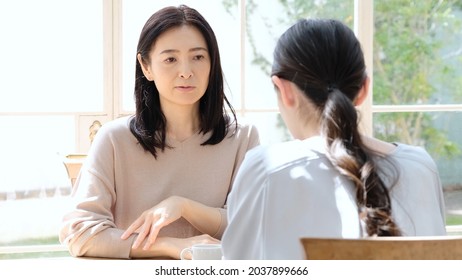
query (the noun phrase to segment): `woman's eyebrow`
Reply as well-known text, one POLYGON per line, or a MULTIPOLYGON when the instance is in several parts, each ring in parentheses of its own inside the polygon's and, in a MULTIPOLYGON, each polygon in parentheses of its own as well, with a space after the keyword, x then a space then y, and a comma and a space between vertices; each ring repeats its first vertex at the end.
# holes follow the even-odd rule
MULTIPOLYGON (((206 51, 207 53, 208 49, 207 48, 201 47, 195 47, 190 49, 189 48, 189 52, 200 51, 206 51)), ((160 54, 169 53, 176 53, 180 52, 179 50, 175 49, 168 49, 161 51, 160 54)))
POLYGON ((201 47, 194 47, 196 48, 192 48, 188 51, 190 52, 197 51, 202 51, 200 50, 205 51, 207 52, 208 50, 207 48, 201 47))

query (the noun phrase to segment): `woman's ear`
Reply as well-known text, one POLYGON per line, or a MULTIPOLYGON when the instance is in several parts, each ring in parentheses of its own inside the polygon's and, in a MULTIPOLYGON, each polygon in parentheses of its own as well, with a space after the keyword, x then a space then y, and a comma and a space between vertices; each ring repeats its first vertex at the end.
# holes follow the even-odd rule
POLYGON ((143 73, 147 80, 152 81, 153 81, 152 73, 151 73, 149 65, 147 68, 146 65, 145 65, 140 53, 137 54, 137 59, 141 67, 143 73))
POLYGON ((370 79, 371 78, 367 77, 366 78, 358 94, 358 95, 354 101, 354 105, 356 106, 360 106, 366 99, 368 95, 370 83, 370 79))
POLYGON ((296 97, 290 82, 284 79, 282 79, 276 76, 271 76, 272 81, 278 90, 280 95, 281 100, 284 106, 287 107, 291 107, 295 106, 296 102, 296 97))

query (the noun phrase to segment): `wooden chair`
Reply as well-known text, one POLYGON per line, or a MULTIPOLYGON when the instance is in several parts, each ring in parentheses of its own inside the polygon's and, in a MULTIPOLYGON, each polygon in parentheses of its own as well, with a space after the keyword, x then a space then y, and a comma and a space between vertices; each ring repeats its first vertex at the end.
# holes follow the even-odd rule
POLYGON ((74 186, 76 180, 79 174, 82 165, 87 155, 83 154, 69 154, 64 158, 63 162, 67 171, 69 179, 71 180, 71 186, 74 186))
POLYGON ((462 235, 453 236, 409 237, 381 237, 357 239, 315 238, 302 238, 300 239, 305 251, 306 259, 315 260, 436 260, 441 259, 462 260, 462 235))

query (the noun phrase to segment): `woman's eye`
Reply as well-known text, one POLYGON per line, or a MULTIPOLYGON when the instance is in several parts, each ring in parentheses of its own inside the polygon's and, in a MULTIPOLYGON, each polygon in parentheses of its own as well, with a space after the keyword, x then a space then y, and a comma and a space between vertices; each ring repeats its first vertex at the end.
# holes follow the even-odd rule
POLYGON ((177 60, 175 59, 176 58, 170 57, 166 59, 165 58, 165 62, 170 63, 174 62, 177 60))
POLYGON ((196 60, 201 60, 205 58, 205 56, 203 55, 197 55, 193 58, 196 60))

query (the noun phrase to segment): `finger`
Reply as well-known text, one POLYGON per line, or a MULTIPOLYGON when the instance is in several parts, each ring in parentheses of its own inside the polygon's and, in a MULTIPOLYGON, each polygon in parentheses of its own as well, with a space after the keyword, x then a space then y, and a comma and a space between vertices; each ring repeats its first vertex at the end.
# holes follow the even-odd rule
POLYGON ((140 217, 128 227, 122 235, 121 237, 122 239, 126 239, 132 234, 139 228, 141 227, 145 219, 140 217))
POLYGON ((132 246, 133 250, 134 249, 138 248, 143 241, 144 241, 150 230, 150 224, 152 224, 148 221, 145 221, 145 222, 142 227, 142 229, 139 233, 137 238, 132 246))
POLYGON ((192 260, 192 253, 188 251, 183 257, 184 260, 192 260))
POLYGON ((162 218, 152 225, 148 239, 143 249, 146 250, 148 250, 154 243, 157 237, 159 232, 162 227, 168 224, 168 223, 165 218, 162 218))

